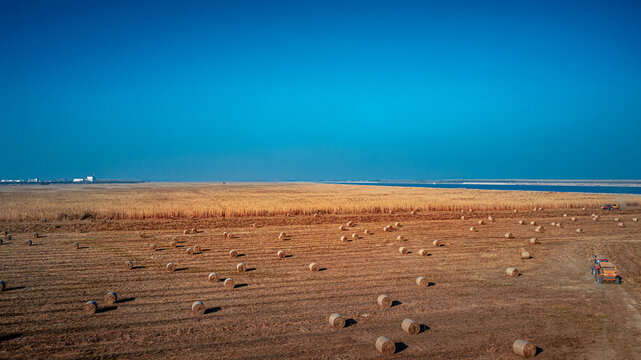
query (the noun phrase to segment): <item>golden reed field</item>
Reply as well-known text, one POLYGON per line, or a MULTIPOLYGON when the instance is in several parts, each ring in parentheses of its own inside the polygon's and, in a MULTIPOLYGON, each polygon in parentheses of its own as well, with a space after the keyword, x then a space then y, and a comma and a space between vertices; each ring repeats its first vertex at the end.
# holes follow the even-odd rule
POLYGON ((1 187, 0 201, 0 251, 0 351, 0 359, 520 359, 518 340, 529 341, 536 359, 641 359, 641 209, 638 196, 634 196, 298 184, 164 184, 1 187), (589 269, 595 254, 609 257, 623 279, 622 284, 598 284, 589 269), (621 211, 603 211, 599 206, 613 201, 624 205, 621 211), (390 339, 376 348, 379 337, 390 339))
POLYGON ((94 185, 73 186, 65 185, 35 186, 10 186, 0 187, 0 221, 33 220, 48 219, 52 220, 92 218, 121 219, 164 219, 178 217, 238 217, 284 215, 309 215, 315 213, 340 214, 386 213, 390 211, 423 211, 490 210, 532 209, 540 207, 553 209, 568 208, 597 207, 606 202, 615 202, 630 205, 641 205, 639 196, 531 192, 523 191, 499 191, 370 186, 294 183, 275 184, 271 183, 233 184, 193 183, 154 183, 150 184, 94 185))

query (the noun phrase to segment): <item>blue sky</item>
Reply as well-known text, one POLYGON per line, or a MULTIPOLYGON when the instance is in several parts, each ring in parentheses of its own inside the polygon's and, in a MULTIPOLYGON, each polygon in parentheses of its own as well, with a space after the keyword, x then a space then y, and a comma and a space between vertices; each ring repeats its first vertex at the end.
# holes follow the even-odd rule
POLYGON ((596 1, 289 1, 168 2, 164 1, 4 1, 0 3, 0 115, 1 131, 0 178, 51 178, 81 176, 96 172, 97 177, 187 181, 496 178, 641 178, 639 138, 641 133, 641 2, 596 1))

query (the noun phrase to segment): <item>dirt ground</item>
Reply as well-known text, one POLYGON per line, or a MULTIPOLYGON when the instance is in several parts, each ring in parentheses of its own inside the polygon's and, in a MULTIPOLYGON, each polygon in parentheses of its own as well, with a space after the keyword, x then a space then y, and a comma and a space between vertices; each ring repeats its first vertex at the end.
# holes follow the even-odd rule
POLYGON ((387 358, 518 359, 511 351, 513 340, 526 339, 539 347, 536 359, 641 359, 641 223, 631 220, 641 216, 641 208, 614 213, 590 209, 507 212, 442 212, 349 216, 305 216, 227 219, 37 222, 0 223, 14 237, 0 245, 0 277, 8 286, 0 295, 0 358, 13 359, 117 358, 128 359, 257 359, 262 358, 361 359, 384 358, 374 347, 377 337, 385 336, 396 342, 396 354, 387 358), (590 261, 594 253, 610 257, 623 277, 623 284, 597 284, 590 272, 590 261), (235 280, 238 286, 231 290, 206 280, 210 271, 235 280), (409 336, 400 329, 405 317, 423 324, 421 333, 409 336), (331 329, 327 318, 334 312, 348 319, 348 327, 331 329), (82 304, 91 299, 100 303, 97 314, 83 315, 82 304), (113 306, 104 306, 102 299, 108 291, 116 291, 120 300, 113 306), (395 302, 391 308, 379 308, 375 298, 385 293, 395 302), (193 316, 190 305, 200 299, 208 309, 204 315, 193 316), (432 284, 426 288, 417 287, 414 279, 424 275, 432 284), (516 266, 522 274, 515 278, 504 275, 507 267, 516 266), (200 254, 187 255, 186 248, 199 244, 203 250, 200 254), (522 261, 517 252, 524 246, 533 257, 522 261), (402 226, 389 233, 382 228, 399 220, 402 226), (163 269, 168 262, 175 262, 178 270, 172 274, 163 269), (343 232, 337 228, 351 219, 357 224, 343 232), (241 261, 250 269, 238 274, 234 266, 241 261), (312 272, 306 267, 316 261, 323 271, 312 272), (183 235, 183 230, 197 226, 198 234, 183 235), (228 251, 237 248, 242 256, 230 259, 228 251), (168 242, 176 235, 180 245, 173 249, 168 242), (122 264, 131 259, 135 268, 126 271, 122 264), (288 240, 277 239, 282 230, 292 235, 288 240), (281 248, 289 255, 281 260, 275 254, 281 248), (531 220, 546 228, 537 234, 531 220), (236 236, 228 240, 220 234, 229 230, 236 236), (530 237, 540 238, 541 245, 528 244, 530 237), (399 245, 409 248, 409 254, 398 253, 399 245), (429 256, 417 255, 421 248, 429 249, 429 256), (626 227, 619 227, 613 217, 620 217, 626 227), (442 240, 444 247, 432 246, 434 239, 442 240), (601 216, 597 222, 590 219, 593 211, 601 216), (550 222, 562 222, 561 228, 550 226, 550 222), (341 235, 349 236, 349 242, 340 242, 341 235), (151 243, 159 245, 156 251, 148 249, 151 243), (487 222, 488 215, 495 216, 496 222, 487 222), (509 230, 515 238, 503 237, 509 230), (34 246, 23 244, 32 238, 34 246), (137 236, 145 229, 145 239, 137 236), (397 242, 398 235, 408 238, 397 242))

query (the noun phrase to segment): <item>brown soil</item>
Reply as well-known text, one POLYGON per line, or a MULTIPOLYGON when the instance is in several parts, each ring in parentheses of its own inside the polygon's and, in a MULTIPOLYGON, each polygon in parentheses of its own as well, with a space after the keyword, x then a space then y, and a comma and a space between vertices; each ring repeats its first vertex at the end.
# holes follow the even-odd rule
POLYGON ((511 351, 513 340, 526 339, 539 347, 539 359, 636 359, 641 352, 641 224, 630 219, 641 216, 640 208, 615 213, 591 210, 465 213, 466 220, 460 220, 460 212, 347 216, 334 215, 225 219, 47 222, 0 223, 14 237, 0 245, 0 277, 8 286, 0 295, 0 358, 24 359, 41 358, 186 358, 218 359, 299 358, 368 359, 381 357, 373 345, 380 335, 397 342, 397 352, 392 358, 517 359, 511 351), (594 253, 610 257, 624 278, 623 284, 597 284, 590 272, 590 260, 594 253), (217 272, 221 278, 232 277, 238 286, 231 291, 206 279, 210 272, 217 272), (401 322, 407 317, 422 324, 422 332, 412 337, 401 330, 401 322), (334 312, 349 320, 346 328, 332 329, 327 318, 334 312), (83 315, 82 306, 88 300, 98 301, 99 311, 91 316, 83 315), (203 316, 193 316, 190 305, 199 299, 208 308, 203 316), (387 294, 395 302, 391 308, 380 308, 375 301, 380 294, 387 294), (101 301, 108 291, 116 291, 119 301, 109 307, 101 301), (415 282, 417 276, 425 276, 433 285, 421 289, 415 282), (515 278, 504 275, 507 267, 516 266, 522 274, 515 278), (185 248, 199 244, 203 250, 200 254, 186 255, 185 248), (524 246, 533 258, 521 261, 517 250, 524 246), (381 228, 400 220, 402 227, 388 233, 381 228), (341 232, 337 226, 353 219, 357 226, 341 232), (534 232, 531 219, 545 227, 543 234, 534 232), (234 267, 242 261, 250 270, 239 274, 234 267), (177 271, 169 274, 164 267, 169 262, 176 263, 177 271), (312 262, 318 263, 322 271, 312 273, 307 267, 312 262), (234 259, 227 256, 230 249, 238 249, 242 256, 234 259), (182 230, 195 227, 202 232, 183 236, 182 230), (281 230, 291 234, 290 240, 278 241, 281 230), (132 259, 135 269, 125 271, 123 262, 132 259), (172 236, 179 238, 179 248, 169 247, 172 236), (627 226, 621 229, 612 218, 619 216, 627 226), (417 255, 420 248, 429 248, 430 257, 417 255), (541 238, 541 245, 529 245, 530 237, 541 238), (497 221, 476 224, 491 214, 497 221), (282 248, 289 256, 280 260, 276 254, 282 248), (225 229, 236 236, 230 240, 222 237, 225 229), (439 238, 445 246, 435 248, 431 243, 439 238), (602 217, 594 223, 590 213, 598 212, 602 217), (398 246, 408 247, 410 253, 401 255, 398 246), (550 227, 552 221, 562 222, 563 228, 550 227), (148 250, 150 243, 158 244, 159 251, 148 250), (408 238, 404 242, 395 241, 398 234, 408 238), (503 237, 508 231, 514 234, 513 240, 503 237), (372 230, 374 235, 363 235, 364 228, 372 230), (347 235, 350 241, 342 243, 339 236, 347 235), (37 231, 44 237, 33 239, 33 231, 37 231), (575 232, 577 226, 585 229, 583 235, 575 232), (23 245, 31 237, 35 246, 23 245), (353 231, 362 238, 351 240, 353 231), (143 229, 147 238, 137 236, 143 229), (516 224, 522 218, 528 225, 516 224))

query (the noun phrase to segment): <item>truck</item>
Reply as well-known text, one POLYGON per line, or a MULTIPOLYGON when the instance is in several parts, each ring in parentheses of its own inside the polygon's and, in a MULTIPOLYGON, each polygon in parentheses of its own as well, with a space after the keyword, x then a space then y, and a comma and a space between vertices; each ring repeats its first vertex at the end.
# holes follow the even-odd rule
POLYGON ((620 284, 623 278, 618 273, 615 265, 610 262, 608 258, 596 256, 595 254, 591 269, 592 274, 595 278, 597 282, 601 284, 605 282, 615 282, 616 284, 620 284))

